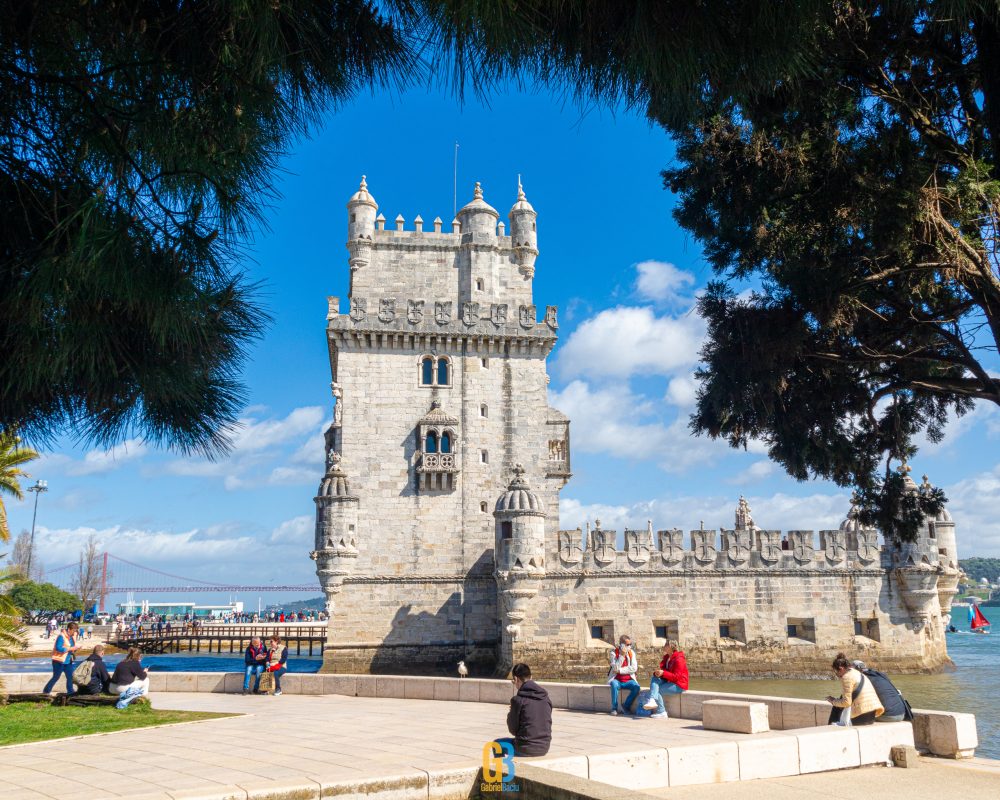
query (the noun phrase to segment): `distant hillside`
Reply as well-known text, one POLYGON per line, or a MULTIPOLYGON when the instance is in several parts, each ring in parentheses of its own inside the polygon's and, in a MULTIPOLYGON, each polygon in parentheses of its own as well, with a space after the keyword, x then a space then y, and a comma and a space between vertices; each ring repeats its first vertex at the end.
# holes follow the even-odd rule
POLYGON ((279 604, 273 604, 268 606, 268 610, 278 610, 288 612, 319 611, 325 610, 325 597, 320 596, 301 601, 291 601, 279 604))
POLYGON ((991 558, 971 557, 973 558, 960 559, 959 564, 962 569, 968 576, 972 580, 978 583, 982 577, 987 578, 990 583, 996 583, 1000 577, 1000 558, 991 558))

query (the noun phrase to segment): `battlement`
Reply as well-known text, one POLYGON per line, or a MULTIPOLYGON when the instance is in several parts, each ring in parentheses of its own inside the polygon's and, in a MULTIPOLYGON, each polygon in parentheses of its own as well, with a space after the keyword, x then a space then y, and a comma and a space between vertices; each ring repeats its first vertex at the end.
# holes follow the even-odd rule
POLYGON ((690 530, 687 548, 680 528, 653 531, 651 524, 646 530, 624 530, 624 549, 618 549, 618 531, 599 528, 589 529, 559 530, 557 546, 560 566, 566 570, 600 571, 605 570, 734 570, 757 569, 772 571, 791 569, 882 569, 884 551, 877 530, 820 530, 818 541, 813 530, 792 530, 784 534, 779 530, 748 529, 690 530))

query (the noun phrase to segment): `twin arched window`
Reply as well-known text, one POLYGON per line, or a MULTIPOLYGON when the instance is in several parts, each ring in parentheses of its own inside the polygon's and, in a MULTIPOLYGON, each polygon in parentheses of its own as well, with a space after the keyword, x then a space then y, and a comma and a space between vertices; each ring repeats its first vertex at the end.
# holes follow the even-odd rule
POLYGON ((425 453, 436 453, 449 454, 453 452, 453 433, 449 430, 442 431, 439 436, 437 431, 432 430, 427 432, 425 437, 424 450, 425 453))
POLYGON ((436 359, 431 356, 426 356, 421 359, 420 366, 420 382, 422 386, 451 386, 450 363, 448 357, 439 357, 436 359))

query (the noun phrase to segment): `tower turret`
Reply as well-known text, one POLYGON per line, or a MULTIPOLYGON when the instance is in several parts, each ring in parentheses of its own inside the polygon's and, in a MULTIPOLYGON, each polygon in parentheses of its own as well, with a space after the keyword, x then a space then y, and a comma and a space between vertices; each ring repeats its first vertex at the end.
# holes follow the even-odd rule
POLYGON ((360 502, 359 498, 351 493, 348 476, 341 466, 340 453, 329 451, 327 457, 327 469, 314 500, 316 507, 315 549, 310 555, 317 564, 317 574, 327 600, 327 611, 331 609, 334 595, 340 592, 345 578, 352 574, 358 557, 357 538, 358 515, 360 502))
POLYGON ((347 205, 349 216, 347 249, 350 255, 349 261, 352 271, 367 265, 370 260, 378 205, 367 189, 366 176, 363 175, 358 191, 351 197, 347 205))
MULTIPOLYGON (((938 584, 938 595, 942 616, 950 619, 952 598, 958 593, 958 585, 961 573, 958 564, 957 542, 955 524, 947 508, 942 508, 933 518, 928 517, 926 521, 926 532, 930 545, 936 548, 939 573, 938 584)), ((930 493, 934 488, 930 483, 927 475, 923 475, 920 489, 921 493, 930 493)))
POLYGON ((527 200, 519 178, 517 201, 511 209, 509 216, 511 227, 511 238, 516 260, 520 270, 525 277, 529 278, 533 277, 535 261, 538 256, 536 223, 537 215, 532 206, 527 200))
POLYGON ((496 226, 499 215, 495 209, 484 201, 481 184, 476 181, 474 191, 474 199, 458 211, 457 218, 461 225, 461 232, 463 236, 463 243, 469 241, 475 243, 494 243, 496 238, 496 226), (470 233, 471 237, 467 241, 464 237, 470 233))
POLYGON ((514 662, 514 644, 519 638, 520 624, 526 618, 528 602, 538 593, 539 581, 545 577, 545 518, 544 505, 531 489, 524 477, 525 469, 519 464, 514 467, 514 476, 506 492, 499 497, 495 506, 495 550, 496 576, 503 612, 501 647, 498 672, 506 673, 514 662))

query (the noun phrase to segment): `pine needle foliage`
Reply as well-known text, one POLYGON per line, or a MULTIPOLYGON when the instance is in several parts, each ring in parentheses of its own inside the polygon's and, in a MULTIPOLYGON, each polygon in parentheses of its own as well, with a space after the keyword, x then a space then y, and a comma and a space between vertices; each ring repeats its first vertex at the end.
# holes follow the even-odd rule
POLYGON ((29 441, 45 444, 67 428, 88 441, 109 445, 133 435, 211 457, 227 450, 227 435, 246 396, 238 374, 248 346, 268 324, 257 289, 239 269, 240 246, 260 227, 262 211, 274 196, 273 178, 280 156, 327 108, 335 108, 365 88, 394 86, 417 71, 410 42, 373 3, 264 0, 184 0, 172 3, 113 0, 0 0, 0 319, 0 429, 17 430, 29 441))
POLYGON ((4 500, 5 496, 20 500, 24 497, 20 480, 29 476, 22 468, 27 463, 38 458, 38 453, 31 449, 24 446, 19 437, 11 433, 0 430, 0 542, 8 542, 10 537, 4 500))

